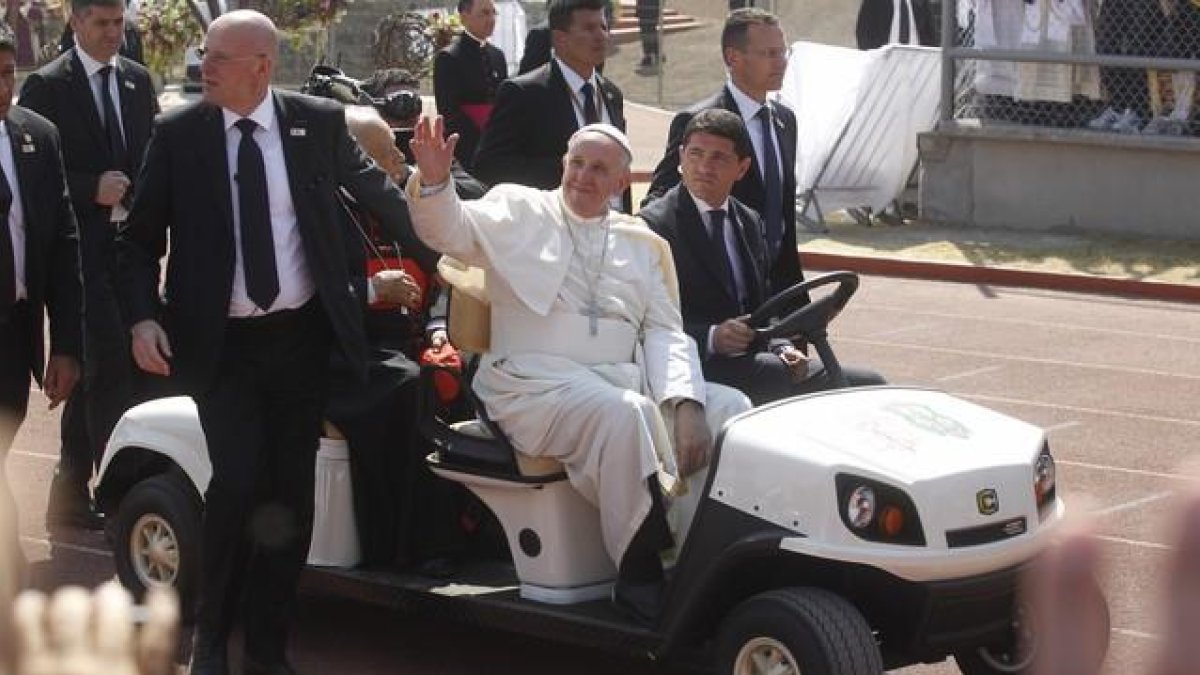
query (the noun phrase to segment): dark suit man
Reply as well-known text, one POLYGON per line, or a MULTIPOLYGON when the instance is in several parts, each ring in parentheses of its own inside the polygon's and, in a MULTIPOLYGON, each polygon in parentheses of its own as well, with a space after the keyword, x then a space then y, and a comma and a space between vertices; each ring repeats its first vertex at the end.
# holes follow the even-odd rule
MULTIPOLYGON (((736 181, 751 169, 752 145, 741 116, 723 109, 708 109, 694 115, 684 130, 681 142, 681 183, 641 210, 638 215, 670 243, 681 292, 681 311, 685 329, 698 345, 706 379, 738 388, 757 405, 788 396, 814 391, 830 385, 818 359, 810 359, 788 340, 778 339, 763 345, 744 319, 767 298, 766 243, 760 216, 730 194, 736 181)), ((845 372, 853 385, 878 384, 884 381, 873 373, 849 368, 845 372)))
POLYGON ((898 17, 895 12, 896 0, 862 0, 856 23, 856 38, 858 48, 865 50, 874 49, 891 43, 915 45, 935 46, 934 16, 928 0, 899 0, 899 5, 905 9, 898 17))
POLYGON ((518 75, 522 75, 536 69, 550 61, 552 55, 551 50, 551 32, 549 26, 543 23, 529 29, 526 36, 521 59, 518 68, 518 75))
POLYGON ((46 518, 48 526, 71 525, 96 528, 102 523, 91 508, 87 485, 115 423, 134 399, 134 374, 129 356, 128 333, 121 322, 110 279, 114 260, 113 238, 132 193, 129 182, 140 164, 159 105, 147 69, 117 53, 123 40, 124 0, 74 0, 69 18, 77 44, 27 78, 20 94, 20 104, 43 115, 57 125, 62 139, 63 157, 73 205, 79 223, 85 295, 85 328, 84 381, 67 403, 62 420, 62 444, 59 466, 52 484, 46 518))
POLYGON ((434 58, 434 90, 438 113, 443 116, 447 133, 459 133, 459 141, 456 147, 456 157, 469 171, 480 136, 490 114, 498 86, 507 76, 507 63, 503 52, 488 41, 494 31, 496 23, 496 10, 493 0, 459 0, 458 9, 465 30, 440 52, 434 58))
POLYGON ((0 34, 0 212, 0 351, 0 473, 0 554, 13 560, 0 560, 0 568, 15 562, 19 569, 22 560, 17 535, 16 507, 7 482, 5 463, 11 444, 26 412, 32 375, 54 406, 67 398, 78 380, 82 340, 81 320, 82 298, 77 231, 64 179, 58 134, 53 125, 40 115, 11 104, 15 87, 16 47, 12 34, 5 31, 0 34), (44 316, 49 311, 49 361, 45 360, 44 316))
MULTIPOLYGON (((562 158, 566 152, 568 140, 575 131, 589 123, 606 121, 624 131, 623 98, 619 88, 600 75, 597 68, 605 59, 609 33, 604 18, 605 0, 551 0, 548 19, 554 48, 554 59, 532 72, 501 83, 495 107, 476 154, 473 174, 485 183, 493 185, 503 182, 515 183, 543 189, 554 189, 560 185, 563 174, 562 158)), ((627 192, 621 205, 626 212, 630 210, 630 198, 627 192)))
POLYGON ((352 372, 365 379, 366 349, 361 300, 354 295, 345 256, 347 233, 339 223, 338 189, 345 189, 377 216, 392 238, 408 238, 400 229, 409 224, 407 208, 400 190, 364 155, 347 132, 342 106, 334 102, 270 89, 279 46, 275 26, 267 17, 249 9, 220 15, 208 28, 202 60, 204 100, 167 114, 155 124, 130 216, 120 237, 122 297, 131 327, 133 358, 147 372, 173 375, 196 402, 214 471, 205 496, 200 590, 191 668, 192 674, 227 674, 227 642, 238 608, 243 608, 246 675, 292 673, 284 658, 297 583, 311 539, 315 459, 328 384, 329 352, 336 343, 352 372), (158 299, 159 257, 169 256, 163 300, 158 299))
POLYGON ((720 92, 678 113, 672 121, 664 156, 658 165, 643 205, 663 195, 679 181, 679 148, 684 129, 697 112, 710 108, 722 108, 741 115, 750 133, 754 148, 751 168, 734 187, 733 196, 762 214, 768 245, 769 275, 772 292, 778 292, 802 280, 803 276, 797 252, 795 195, 796 189, 795 164, 797 124, 793 111, 777 101, 767 101, 767 93, 780 89, 787 62, 787 47, 777 17, 763 10, 750 8, 734 11, 727 18, 722 35, 722 50, 730 79, 720 92))

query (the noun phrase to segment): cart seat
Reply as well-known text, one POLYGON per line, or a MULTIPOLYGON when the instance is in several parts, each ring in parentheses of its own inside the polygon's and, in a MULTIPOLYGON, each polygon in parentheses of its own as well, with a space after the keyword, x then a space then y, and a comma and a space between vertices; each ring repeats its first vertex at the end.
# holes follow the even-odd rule
MULTIPOLYGON (((551 457, 541 457, 528 455, 519 451, 513 453, 520 476, 529 477, 539 477, 552 476, 564 473, 564 467, 559 461, 551 457)), ((483 420, 475 419, 450 424, 451 429, 461 434, 485 441, 495 441, 495 436, 490 428, 483 420)))

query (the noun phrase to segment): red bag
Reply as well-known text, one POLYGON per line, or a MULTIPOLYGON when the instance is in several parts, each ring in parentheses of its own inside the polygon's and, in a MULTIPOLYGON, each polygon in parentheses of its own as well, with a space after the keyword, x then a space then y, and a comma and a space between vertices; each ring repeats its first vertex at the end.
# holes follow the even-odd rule
POLYGON ((421 354, 419 360, 420 366, 437 365, 444 369, 434 372, 434 384, 437 391, 439 402, 443 405, 447 405, 455 401, 460 393, 459 375, 462 371, 462 361, 461 356, 457 349, 447 341, 438 347, 429 346, 421 354))

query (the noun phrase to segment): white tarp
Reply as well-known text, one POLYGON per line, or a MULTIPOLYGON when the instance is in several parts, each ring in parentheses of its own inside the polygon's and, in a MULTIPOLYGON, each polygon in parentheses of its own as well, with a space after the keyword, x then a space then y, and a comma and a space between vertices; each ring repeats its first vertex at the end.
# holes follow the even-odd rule
POLYGON ((795 111, 798 119, 798 141, 796 168, 798 197, 812 190, 824 212, 853 207, 870 207, 879 212, 900 194, 917 160, 916 134, 933 129, 939 115, 941 49, 895 44, 867 51, 799 41, 794 44, 780 97, 795 111))
POLYGON ((501 0, 495 4, 498 16, 495 30, 491 39, 496 46, 502 50, 506 58, 509 76, 515 75, 518 71, 520 60, 523 54, 525 37, 527 32, 526 14, 522 6, 515 0, 501 0))

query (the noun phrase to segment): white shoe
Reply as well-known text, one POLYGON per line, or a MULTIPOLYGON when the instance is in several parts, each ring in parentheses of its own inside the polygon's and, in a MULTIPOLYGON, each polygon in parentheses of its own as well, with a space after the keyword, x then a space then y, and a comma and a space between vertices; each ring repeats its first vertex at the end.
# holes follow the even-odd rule
POLYGON ((1110 130, 1120 117, 1120 115, 1114 108, 1108 107, 1095 118, 1086 123, 1087 128, 1098 131, 1105 131, 1110 130))
POLYGON ((1139 133, 1142 123, 1140 116, 1135 112, 1127 108, 1118 118, 1116 122, 1111 126, 1109 130, 1117 133, 1134 135, 1139 133))

